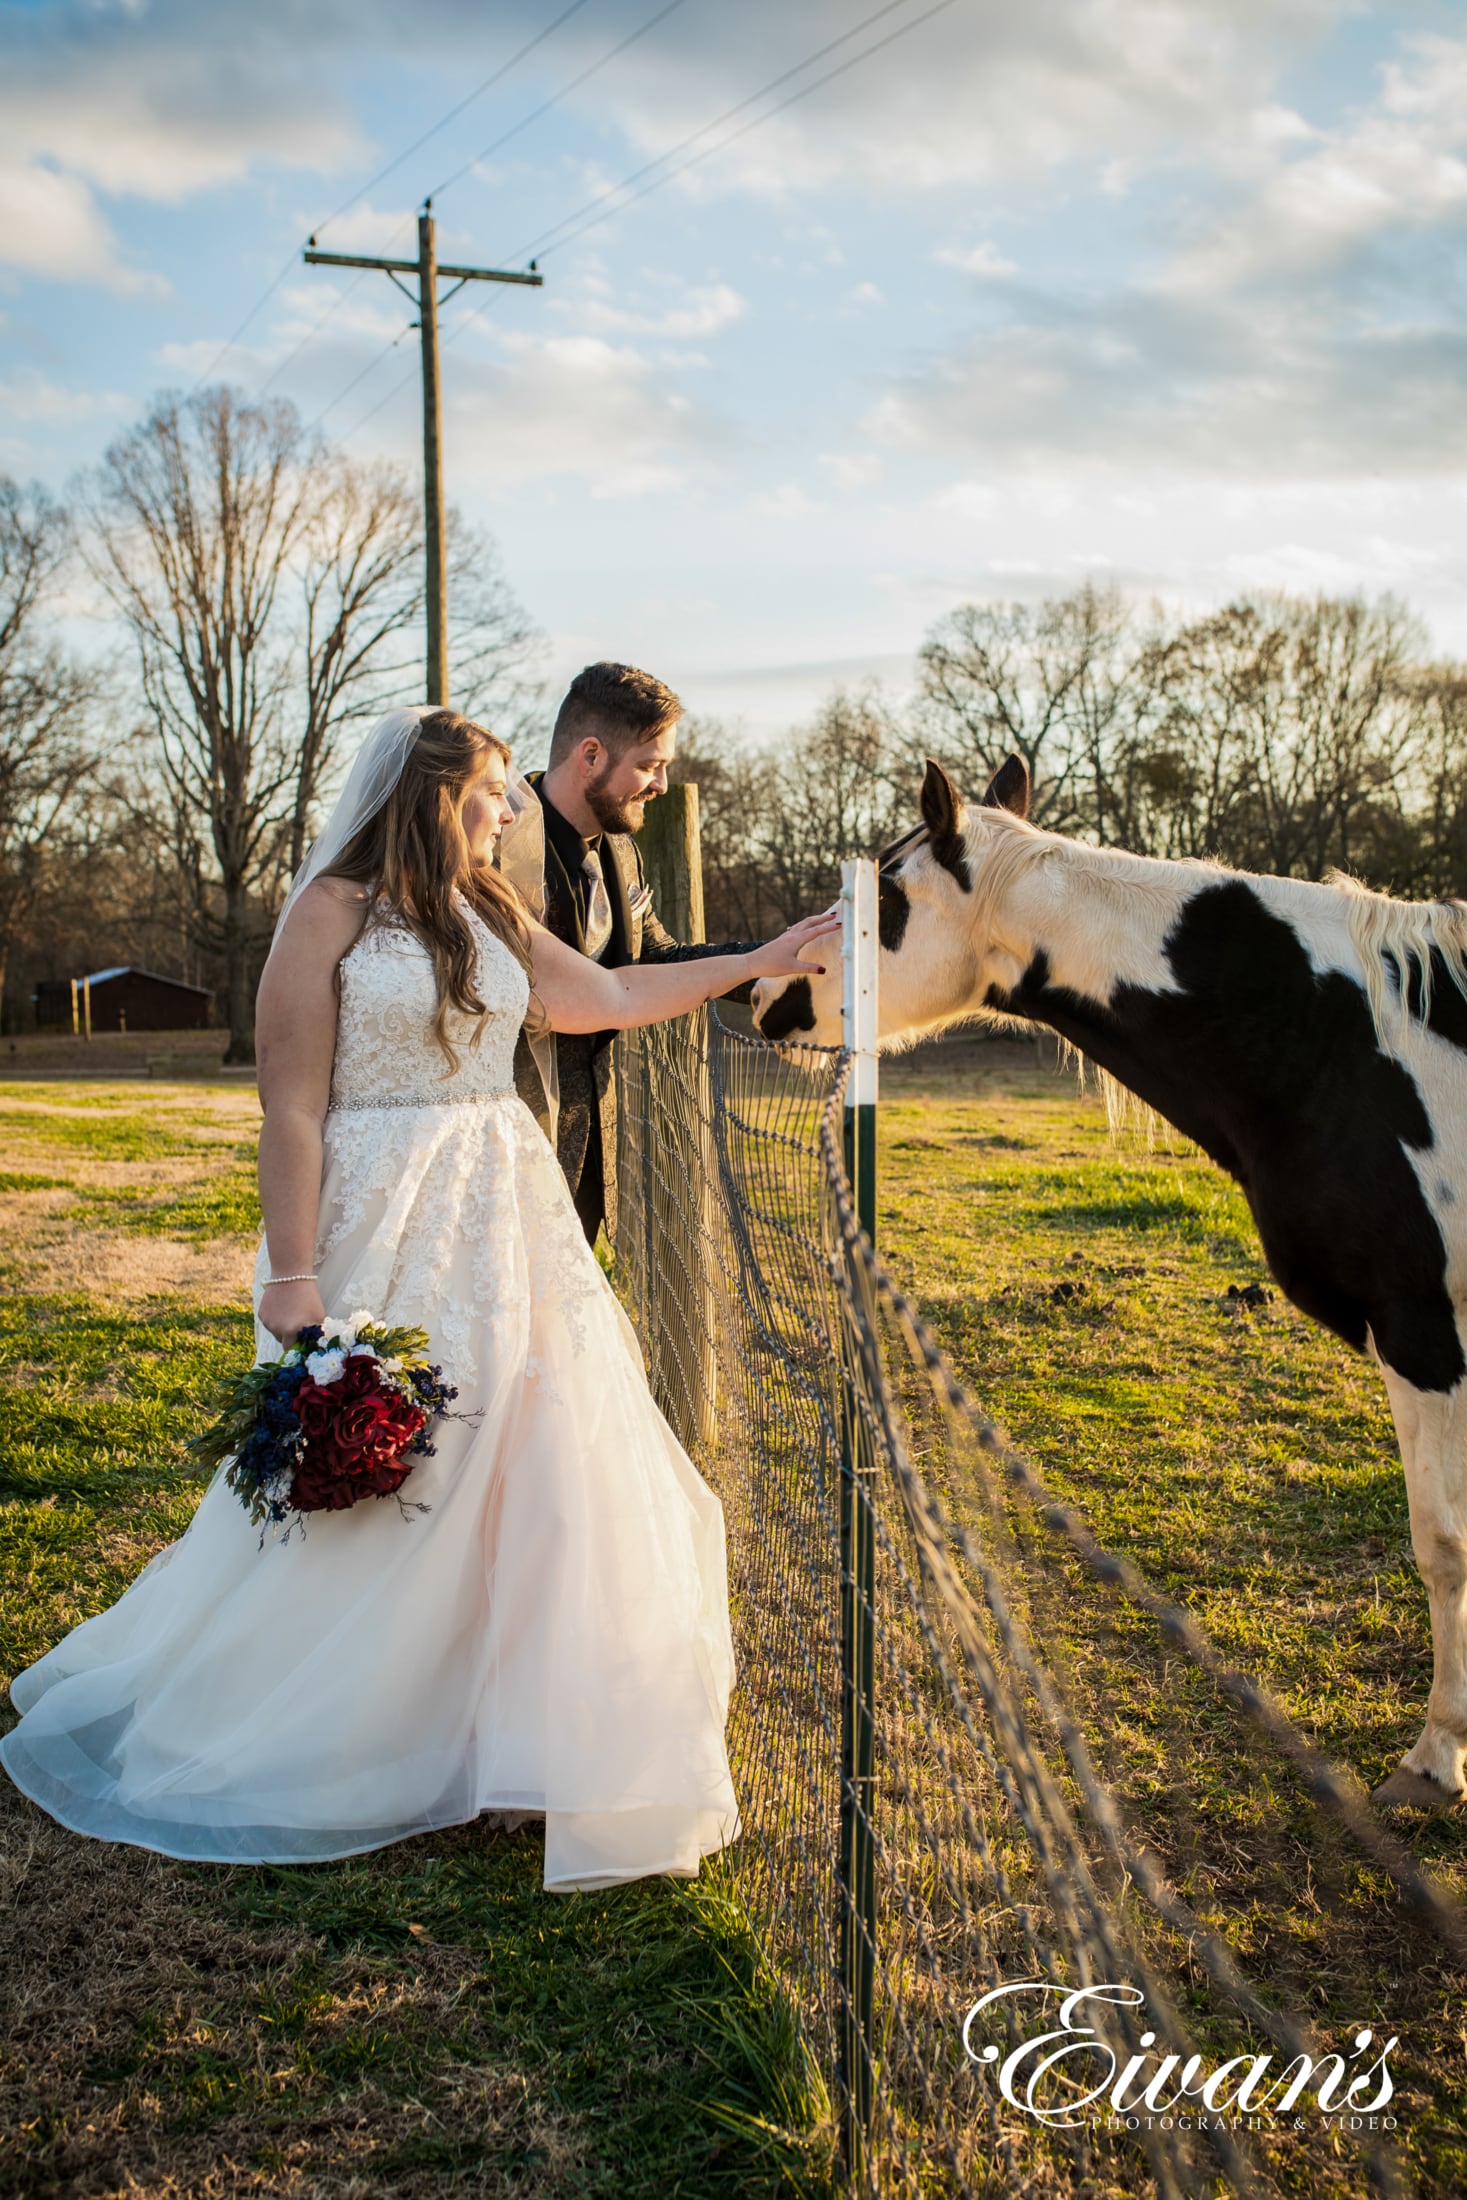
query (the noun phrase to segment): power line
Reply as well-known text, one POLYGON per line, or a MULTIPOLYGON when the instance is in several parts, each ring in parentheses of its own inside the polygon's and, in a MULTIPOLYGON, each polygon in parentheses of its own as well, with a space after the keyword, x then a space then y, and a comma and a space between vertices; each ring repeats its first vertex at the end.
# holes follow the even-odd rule
MULTIPOLYGON (((764 113, 755 117, 715 145, 706 147, 676 168, 648 183, 644 189, 616 206, 608 208, 546 249, 552 251, 569 242, 576 236, 618 213, 714 152, 718 151, 767 122, 801 99, 841 75, 954 4, 956 0, 936 0, 936 4, 853 56, 764 113)), ((900 6, 909 5, 911 0, 887 0, 885 4, 850 31, 813 53, 728 111, 637 172, 578 211, 584 213, 601 206, 606 198, 615 196, 631 182, 657 168, 676 154, 745 109, 794 76, 798 75, 829 53, 900 6)), ((470 310, 444 340, 445 347, 458 339, 488 309, 486 304, 470 310)), ((523 258, 530 247, 525 247, 509 257, 516 259, 523 258)), ((354 425, 359 428, 373 414, 369 414, 354 425)), ((552 230, 542 234, 553 237, 556 231, 552 230)), ((565 219, 572 222, 577 217, 571 216, 565 219)), ((566 227, 564 222, 556 228, 566 227)))
MULTIPOLYGON (((448 187, 546 113, 560 101, 653 29, 685 3, 685 0, 668 0, 658 9, 636 29, 605 52, 594 62, 565 84, 457 171, 443 183, 436 186, 426 196, 423 204, 428 205, 448 187)), ((314 326, 285 359, 279 362, 257 394, 262 396, 278 377, 289 368, 345 301, 361 280, 360 274, 329 304, 314 326)), ((561 23, 576 9, 572 8, 567 10, 525 47, 492 78, 479 87, 480 93, 503 74, 561 23)), ((366 374, 387 352, 395 348, 399 338, 395 338, 336 397, 332 399, 317 417, 321 419, 364 378, 366 374)), ((436 126, 416 143, 420 145, 442 125, 436 126)), ((413 146, 390 166, 395 166, 418 146, 413 146)), ((347 210, 350 205, 357 202, 354 198, 337 210, 338 214, 347 210)), ((355 197, 360 198, 374 186, 369 183, 355 197)), ((460 112, 469 101, 463 101, 453 112, 460 112)), ((312 243, 320 233, 324 223, 312 235, 312 243)), ((384 170, 374 179, 374 183, 390 171, 384 170)), ((394 238, 401 233, 401 228, 394 232, 394 238)), ((402 227, 410 227, 411 218, 402 227)), ((584 0, 577 0, 578 5, 584 4, 584 0)), ((278 278, 276 288, 284 273, 278 278)), ((335 214, 327 219, 336 219, 335 214)), ((476 93, 469 98, 477 97, 476 93)))
MULTIPOLYGON (((956 0, 937 0, 934 5, 792 94, 711 146, 706 146, 662 176, 656 177, 620 205, 597 214, 541 250, 539 257, 546 256, 671 181, 714 153, 723 150, 790 107, 846 73, 956 4, 956 0)), ((890 7, 879 10, 878 15, 890 12, 890 7)))
POLYGON ((581 85, 633 45, 684 4, 686 0, 668 0, 668 4, 664 5, 636 29, 561 87, 541 104, 431 190, 427 197, 434 200, 480 163, 491 156, 581 85))
MULTIPOLYGON (((384 405, 391 405, 391 401, 407 389, 407 385, 418 382, 418 367, 410 367, 400 383, 395 383, 376 401, 376 405, 370 405, 359 420, 352 420, 350 427, 342 427, 338 442, 347 442, 359 428, 367 426, 367 420, 375 420, 384 405)), ((378 351, 378 358, 371 362, 375 366, 386 355, 378 351)), ((330 404, 326 409, 330 410, 330 404)))
MULTIPOLYGON (((300 339, 290 353, 276 365, 255 393, 256 400, 264 396, 274 383, 319 335, 326 324, 345 303, 364 278, 360 271, 339 291, 334 294, 330 302, 314 324, 300 339)), ((390 245, 412 228, 416 216, 409 216, 394 228, 388 239, 390 245)))
POLYGON ((544 247, 547 241, 588 213, 612 199, 758 102, 894 11, 911 4, 911 0, 884 0, 884 4, 850 29, 821 46, 722 113, 614 185, 609 186, 510 256, 518 260, 544 247))
POLYGON ((415 324, 407 323, 382 350, 374 354, 366 364, 322 409, 308 425, 311 430, 320 427, 329 413, 345 400, 401 343, 406 336, 412 333, 415 324))
POLYGON ((573 0, 571 4, 474 89, 437 120, 433 125, 383 168, 364 186, 315 227, 313 234, 319 236, 329 224, 337 220, 475 101, 496 84, 585 5, 587 0, 573 0))
MULTIPOLYGON (((542 235, 557 239, 545 250, 555 250, 674 179, 702 159, 727 147, 948 9, 957 0, 941 0, 861 50, 714 144, 707 146, 618 205, 595 212, 628 187, 704 137, 901 6, 910 5, 910 0, 890 0, 848 31, 811 54, 615 186, 602 193, 542 235), (557 232, 588 212, 594 216, 569 234, 557 238, 557 232)), ((343 441, 369 422, 412 378, 411 374, 398 383, 344 432, 343 441)), ((445 347, 458 340, 487 309, 482 306, 470 310, 444 340, 445 347)), ((537 239, 507 257, 517 261, 538 247, 537 239)))
POLYGON ((250 309, 231 336, 217 353, 206 370, 198 377, 193 386, 195 392, 213 377, 221 363, 236 346, 240 338, 264 306, 280 287, 297 263, 294 250, 265 290, 250 309))
MULTIPOLYGON (((339 440, 344 442, 354 435, 412 382, 418 378, 419 369, 414 366, 362 415, 347 428, 340 432, 339 440)), ((375 366, 385 354, 379 354, 377 359, 371 363, 375 366)))
MULTIPOLYGON (((403 151, 317 225, 312 234, 317 235, 342 216, 475 101, 496 84, 583 7, 588 0, 571 0, 571 4, 471 91, 449 109, 403 151)), ((295 249, 194 384, 194 392, 211 379, 247 329, 296 265, 297 257, 295 249)), ((262 395, 278 373, 294 360, 304 345, 298 345, 287 361, 278 367, 256 395, 262 395)), ((317 325, 317 332, 344 297, 342 293, 317 325)))

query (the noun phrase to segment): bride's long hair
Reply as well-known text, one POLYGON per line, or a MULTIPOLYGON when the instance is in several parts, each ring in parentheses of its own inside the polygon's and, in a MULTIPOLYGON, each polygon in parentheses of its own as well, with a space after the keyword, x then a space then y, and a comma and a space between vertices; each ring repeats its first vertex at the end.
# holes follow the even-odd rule
POLYGON ((472 853, 461 821, 465 801, 491 754, 511 762, 508 744, 486 728, 446 708, 424 717, 395 785, 382 806, 345 847, 326 874, 371 887, 421 939, 432 957, 437 994, 433 1034, 452 1066, 459 1060, 447 1026, 451 1009, 477 1020, 468 1043, 477 1044, 489 1014, 476 988, 477 947, 461 904, 467 902, 528 973, 532 973, 530 931, 521 897, 488 861, 472 853))

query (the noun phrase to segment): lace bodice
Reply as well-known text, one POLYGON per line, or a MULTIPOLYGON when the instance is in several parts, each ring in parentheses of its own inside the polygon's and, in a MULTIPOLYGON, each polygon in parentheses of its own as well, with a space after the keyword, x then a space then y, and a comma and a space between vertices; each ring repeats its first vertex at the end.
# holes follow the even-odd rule
POLYGON ((514 1093, 513 1056, 528 1001, 528 979, 520 965, 471 908, 465 911, 479 944, 477 990, 490 1013, 476 1047, 469 1042, 474 1020, 452 1013, 449 1027, 460 1057, 453 1070, 431 1031, 436 1005, 434 972, 428 950, 400 919, 379 910, 340 964, 340 1007, 330 1100, 332 1111, 435 1106, 506 1098, 514 1093))

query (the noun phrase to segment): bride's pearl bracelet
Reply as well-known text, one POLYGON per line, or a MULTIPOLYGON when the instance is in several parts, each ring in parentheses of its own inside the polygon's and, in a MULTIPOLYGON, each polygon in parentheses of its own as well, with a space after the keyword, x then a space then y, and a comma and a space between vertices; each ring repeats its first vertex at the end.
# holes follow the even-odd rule
POLYGON ((267 1285, 285 1284, 306 1281, 318 1281, 316 1274, 299 1274, 279 1277, 271 1275, 267 1280, 267 1285))

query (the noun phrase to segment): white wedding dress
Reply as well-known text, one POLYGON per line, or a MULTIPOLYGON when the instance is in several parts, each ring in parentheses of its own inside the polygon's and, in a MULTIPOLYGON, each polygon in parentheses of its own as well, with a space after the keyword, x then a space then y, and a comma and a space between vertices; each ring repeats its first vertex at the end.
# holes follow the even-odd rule
MULTIPOLYGON (((341 1001, 319 1216, 317 1266, 327 1311, 423 1326, 469 1421, 442 1421, 401 1493, 432 1508, 406 1517, 390 1497, 310 1518, 286 1540, 253 1525, 220 1470, 182 1538, 158 1554, 117 1603, 75 1630, 12 1684, 21 1722, 0 1743, 0 1759, 20 1787, 69 1828, 191 1860, 294 1863, 343 1857, 491 1812, 545 1813, 545 1887, 568 1892, 664 1872, 687 1877, 740 1830, 723 1735, 733 1674, 722 1510, 651 1400, 633 1330, 590 1251, 552 1149, 513 1089, 512 1057, 529 990, 516 960, 475 916, 488 1027, 452 1073, 430 1030, 435 987, 428 953, 399 922, 374 920, 341 963, 341 1001)), ((260 1359, 279 1356, 276 1341, 257 1327, 260 1359)))

